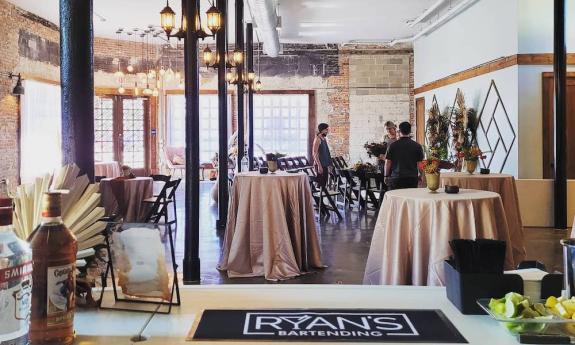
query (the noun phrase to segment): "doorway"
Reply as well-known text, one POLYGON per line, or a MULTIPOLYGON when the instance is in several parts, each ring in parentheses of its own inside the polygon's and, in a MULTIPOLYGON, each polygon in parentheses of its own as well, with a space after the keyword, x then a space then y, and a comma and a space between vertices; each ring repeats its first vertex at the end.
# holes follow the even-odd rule
POLYGON ((416 138, 417 142, 424 146, 425 142, 425 97, 420 97, 416 99, 416 138))
MULTIPOLYGON (((555 100, 554 83, 554 76, 552 72, 544 72, 543 77, 542 121, 543 139, 543 179, 553 179, 555 174, 554 171, 554 159, 555 155, 554 148, 555 141, 554 131, 555 127, 554 120, 554 104, 555 100)), ((567 105, 566 128, 567 133, 575 133, 575 73, 570 72, 567 78, 567 105)), ((571 140, 567 140, 567 179, 575 179, 575 141, 571 140)))
POLYGON ((136 171, 140 171, 145 175, 149 171, 150 153, 150 144, 148 136, 149 130, 150 102, 149 98, 120 95, 100 95, 95 97, 94 106, 94 123, 95 138, 94 157, 95 161, 116 161, 123 165, 127 165, 136 171))

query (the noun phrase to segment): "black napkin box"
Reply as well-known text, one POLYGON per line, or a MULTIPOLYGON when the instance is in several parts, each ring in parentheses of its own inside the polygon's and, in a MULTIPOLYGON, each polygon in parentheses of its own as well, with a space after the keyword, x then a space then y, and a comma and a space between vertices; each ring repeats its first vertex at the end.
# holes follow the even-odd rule
POLYGON ((483 315, 485 313, 477 303, 477 299, 484 298, 501 297, 510 292, 515 292, 523 294, 523 280, 519 275, 515 274, 472 273, 461 273, 457 271, 450 260, 444 261, 445 281, 447 297, 459 310, 462 314, 469 315, 483 315))

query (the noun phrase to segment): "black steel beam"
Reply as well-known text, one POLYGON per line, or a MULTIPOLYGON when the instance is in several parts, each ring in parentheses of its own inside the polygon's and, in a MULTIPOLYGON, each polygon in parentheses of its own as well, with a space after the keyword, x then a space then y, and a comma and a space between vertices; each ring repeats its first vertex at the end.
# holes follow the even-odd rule
POLYGON ((566 4, 565 0, 554 0, 554 61, 555 105, 555 170, 554 193, 554 226, 558 229, 565 229, 567 226, 567 166, 566 137, 567 125, 566 120, 567 98, 567 81, 565 29, 566 4))
POLYGON ((224 229, 227 221, 228 201, 229 196, 228 189, 228 120, 227 93, 226 70, 227 37, 226 35, 227 27, 227 0, 217 0, 217 7, 221 12, 223 19, 223 24, 221 29, 217 32, 216 37, 217 54, 219 55, 218 72, 218 97, 219 105, 218 109, 219 119, 219 146, 218 183, 218 213, 219 215, 217 225, 218 229, 224 229))
MULTIPOLYGON (((194 25, 187 25, 184 41, 185 94, 186 102, 185 129, 186 155, 185 162, 186 167, 185 174, 185 234, 183 266, 183 278, 184 284, 198 283, 200 279, 199 236, 199 190, 200 186, 199 165, 200 156, 199 149, 199 97, 200 93, 199 80, 198 43, 194 25)), ((199 11, 199 0, 182 0, 182 8, 186 18, 196 18, 199 11)), ((194 20, 187 20, 187 23, 194 23, 194 20)))
POLYGON ((75 163, 80 169, 81 174, 86 174, 92 183, 94 179, 94 88, 93 65, 93 0, 59 0, 60 24, 60 55, 61 105, 62 151, 64 164, 75 163))
MULTIPOLYGON (((253 170, 254 147, 253 128, 253 116, 254 112, 253 101, 253 87, 248 87, 247 114, 248 138, 248 152, 249 164, 250 170, 253 170)), ((254 63, 253 44, 253 24, 249 22, 246 26, 246 55, 247 71, 249 72, 254 70, 253 61, 254 63)))
MULTIPOLYGON (((243 74, 243 64, 237 67, 238 82, 237 85, 237 102, 238 106, 237 121, 237 139, 238 147, 237 162, 238 172, 241 172, 241 161, 244 155, 245 145, 245 139, 244 131, 245 133, 244 90, 243 81, 245 76, 243 74)), ((244 0, 235 0, 236 10, 236 47, 244 51, 244 27, 243 23, 244 11, 244 0)))

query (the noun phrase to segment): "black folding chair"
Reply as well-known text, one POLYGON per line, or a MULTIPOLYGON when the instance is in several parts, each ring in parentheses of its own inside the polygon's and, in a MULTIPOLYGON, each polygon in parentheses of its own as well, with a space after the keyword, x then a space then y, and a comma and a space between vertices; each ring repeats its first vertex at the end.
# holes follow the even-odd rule
POLYGON ((146 223, 152 222, 151 223, 163 225, 166 227, 166 232, 172 237, 172 224, 175 224, 175 228, 177 229, 177 218, 175 213, 173 221, 169 219, 168 205, 175 202, 175 195, 178 187, 182 179, 177 179, 166 182, 158 196, 146 199, 143 202, 151 207, 145 219, 146 223), (159 223, 163 217, 164 223, 159 223))
POLYGON ((312 191, 312 195, 319 213, 321 215, 329 215, 329 212, 333 212, 337 215, 339 219, 344 219, 340 212, 334 199, 340 195, 340 191, 328 189, 326 186, 321 186, 317 181, 317 176, 310 176, 309 178, 312 191))
MULTIPOLYGON (((150 176, 153 180, 155 182, 163 182, 164 185, 171 180, 171 176, 169 175, 155 174, 151 174, 150 176)), ((177 223, 177 214, 176 210, 177 210, 176 198, 174 198, 173 201, 173 210, 176 223, 177 223)), ((155 194, 154 197, 158 197, 158 194, 155 194)))

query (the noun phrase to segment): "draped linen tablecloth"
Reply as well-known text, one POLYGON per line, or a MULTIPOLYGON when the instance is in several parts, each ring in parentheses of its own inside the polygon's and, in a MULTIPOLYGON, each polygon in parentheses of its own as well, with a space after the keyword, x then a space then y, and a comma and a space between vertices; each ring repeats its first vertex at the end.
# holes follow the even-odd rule
POLYGON ((294 173, 278 172, 274 174, 261 174, 257 171, 237 174, 234 180, 228 212, 228 217, 224 243, 218 269, 226 271, 229 277, 246 277, 263 276, 268 280, 282 280, 301 275, 311 267, 322 268, 320 247, 315 222, 311 191, 307 176, 302 173, 294 173))
MULTIPOLYGON (((389 191, 385 194, 383 204, 377 219, 364 275, 364 284, 397 285, 420 285, 437 286, 444 285, 443 261, 451 255, 449 241, 453 239, 495 239, 509 242, 510 238, 504 209, 499 195, 493 192, 463 189, 457 194, 447 194, 443 192, 431 193, 424 188, 389 191)), ((513 269, 513 255, 511 247, 507 246, 505 269, 513 269)))
POLYGON ((489 174, 483 175, 479 174, 457 173, 441 173, 441 183, 442 187, 446 185, 456 185, 461 188, 481 190, 494 192, 500 194, 505 211, 511 240, 510 244, 513 250, 514 265, 516 266, 524 260, 526 255, 524 240, 524 234, 519 205, 517 190, 513 175, 503 174, 489 174))
POLYGON ((116 161, 112 161, 110 162, 95 162, 94 166, 95 168, 95 176, 104 176, 108 178, 112 178, 119 177, 121 174, 120 166, 118 162, 116 161))
POLYGON ((149 177, 138 177, 131 179, 117 179, 105 178, 100 181, 101 204, 105 209, 106 215, 119 214, 123 217, 123 222, 140 222, 144 220, 148 209, 143 203, 144 200, 153 196, 153 179, 149 177))

